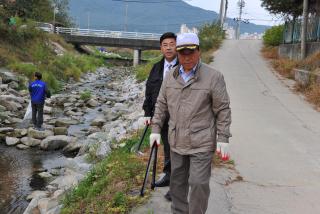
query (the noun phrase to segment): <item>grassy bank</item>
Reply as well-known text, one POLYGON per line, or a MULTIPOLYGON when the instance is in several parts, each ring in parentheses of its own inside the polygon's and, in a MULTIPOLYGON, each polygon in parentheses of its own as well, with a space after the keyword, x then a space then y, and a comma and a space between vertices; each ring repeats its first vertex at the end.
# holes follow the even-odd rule
MULTIPOLYGON (((113 142, 117 145, 125 145, 124 147, 113 150, 109 156, 100 162, 99 161, 82 182, 66 196, 63 202, 64 206, 62 213, 66 214, 73 213, 106 213, 110 214, 121 213, 128 213, 132 208, 141 204, 148 199, 149 191, 146 192, 146 196, 142 198, 138 195, 142 184, 146 165, 145 163, 148 155, 142 157, 130 152, 132 146, 139 142, 141 131, 139 131, 130 138, 119 142, 113 142)), ((148 145, 148 138, 146 137, 143 145, 148 145)), ((160 169, 162 161, 158 161, 159 165, 158 169, 160 169)))
POLYGON ((25 87, 27 82, 35 71, 40 71, 43 75, 44 81, 48 82, 49 88, 53 91, 57 91, 60 87, 60 83, 69 81, 72 79, 77 81, 82 73, 86 72, 93 71, 99 66, 103 65, 105 61, 101 58, 98 58, 85 55, 79 55, 76 53, 71 45, 65 43, 63 39, 57 35, 46 33, 36 28, 36 24, 31 20, 22 21, 17 17, 17 24, 13 27, 7 25, 3 23, 0 24, 0 67, 7 67, 17 73, 27 77, 28 79, 24 80, 21 77, 21 88, 25 87), (63 55, 56 53, 56 51, 62 51, 63 55))

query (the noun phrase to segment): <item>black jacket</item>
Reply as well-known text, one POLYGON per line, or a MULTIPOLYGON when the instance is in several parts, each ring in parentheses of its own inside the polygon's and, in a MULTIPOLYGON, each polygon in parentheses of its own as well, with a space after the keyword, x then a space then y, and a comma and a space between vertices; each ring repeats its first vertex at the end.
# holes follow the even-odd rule
MULTIPOLYGON (((162 60, 154 64, 151 70, 147 81, 146 84, 145 99, 143 105, 143 109, 145 112, 145 116, 148 117, 152 117, 154 113, 155 106, 159 93, 163 79, 164 65, 165 60, 163 57, 162 60)), ((176 64, 177 66, 178 64, 178 60, 176 64)))

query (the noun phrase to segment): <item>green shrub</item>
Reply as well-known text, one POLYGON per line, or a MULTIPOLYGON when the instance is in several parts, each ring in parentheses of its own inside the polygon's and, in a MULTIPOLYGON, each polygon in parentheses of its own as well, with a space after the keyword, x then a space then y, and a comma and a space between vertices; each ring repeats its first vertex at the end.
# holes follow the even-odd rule
POLYGON ((48 89, 49 87, 50 91, 54 93, 55 92, 59 91, 60 87, 61 89, 59 82, 53 74, 49 72, 44 72, 42 73, 43 77, 43 79, 48 85, 48 89))
POLYGON ((80 99, 83 100, 87 100, 91 98, 91 92, 88 90, 86 90, 80 93, 80 99))
POLYGON ((218 48, 223 40, 225 35, 223 30, 219 25, 215 23, 210 23, 212 24, 204 24, 199 30, 198 36, 199 36, 200 43, 200 47, 201 51, 208 51, 214 48, 218 48))
POLYGON ((14 63, 9 65, 8 67, 15 72, 19 73, 24 75, 30 79, 33 77, 34 71, 35 73, 38 69, 36 65, 30 63, 26 63, 16 62, 14 63))
POLYGON ((136 78, 139 82, 143 81, 147 79, 152 68, 155 63, 161 59, 161 57, 158 57, 151 60, 151 61, 146 64, 139 65, 135 67, 135 74, 136 78))
POLYGON ((266 46, 278 46, 282 43, 283 39, 283 35, 284 27, 283 25, 278 25, 280 26, 274 26, 267 30, 266 31, 263 37, 263 41, 266 46))

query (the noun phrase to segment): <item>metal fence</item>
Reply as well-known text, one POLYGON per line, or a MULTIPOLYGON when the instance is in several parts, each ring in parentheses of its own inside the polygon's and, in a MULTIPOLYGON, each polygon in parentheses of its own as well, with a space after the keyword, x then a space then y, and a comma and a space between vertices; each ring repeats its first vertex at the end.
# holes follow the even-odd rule
POLYGON ((56 33, 61 34, 68 34, 77 36, 81 36, 102 37, 115 38, 134 39, 157 40, 159 40, 161 34, 151 33, 130 32, 119 31, 99 30, 88 29, 70 28, 57 27, 56 29, 56 33))
MULTIPOLYGON (((289 43, 297 43, 301 42, 301 25, 302 21, 301 19, 297 19, 294 21, 289 21, 285 23, 284 32, 284 43, 288 44, 289 43)), ((307 26, 307 42, 313 42, 320 41, 320 17, 318 16, 309 16, 307 26)))

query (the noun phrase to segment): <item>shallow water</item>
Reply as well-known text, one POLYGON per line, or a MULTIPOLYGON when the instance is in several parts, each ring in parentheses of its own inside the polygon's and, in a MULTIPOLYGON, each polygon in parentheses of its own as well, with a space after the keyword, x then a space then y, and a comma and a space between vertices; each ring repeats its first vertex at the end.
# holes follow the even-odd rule
POLYGON ((29 202, 25 199, 32 191, 43 189, 46 185, 43 180, 36 176, 39 171, 46 169, 58 168, 64 164, 66 158, 59 152, 46 152, 38 149, 20 150, 14 147, 8 147, 2 143, 0 145, 0 209, 0 213, 4 213, 9 214, 14 213, 23 213, 29 202))

